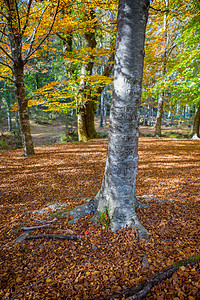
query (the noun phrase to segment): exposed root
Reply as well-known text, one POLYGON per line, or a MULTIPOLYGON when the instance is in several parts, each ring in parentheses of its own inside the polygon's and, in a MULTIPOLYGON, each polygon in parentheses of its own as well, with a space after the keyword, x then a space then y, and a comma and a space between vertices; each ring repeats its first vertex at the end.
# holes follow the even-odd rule
POLYGON ((34 236, 30 235, 26 235, 25 238, 25 240, 36 239, 46 238, 47 239, 56 239, 67 240, 65 239, 70 240, 80 240, 80 237, 79 236, 67 235, 51 234, 39 234, 41 235, 36 235, 34 236))
POLYGON ((200 261, 200 254, 196 254, 198 255, 182 260, 178 261, 171 265, 165 268, 149 278, 146 279, 139 284, 135 286, 132 288, 128 289, 122 293, 118 294, 113 294, 108 297, 104 298, 98 298, 98 300, 104 299, 105 300, 112 300, 124 298, 127 300, 137 300, 142 299, 150 292, 153 287, 160 283, 160 282, 169 278, 182 266, 193 265, 200 261))
POLYGON ((74 223, 81 218, 87 215, 88 214, 93 213, 95 212, 97 208, 98 200, 95 198, 84 204, 76 207, 70 211, 68 215, 72 216, 73 218, 67 223, 74 223))

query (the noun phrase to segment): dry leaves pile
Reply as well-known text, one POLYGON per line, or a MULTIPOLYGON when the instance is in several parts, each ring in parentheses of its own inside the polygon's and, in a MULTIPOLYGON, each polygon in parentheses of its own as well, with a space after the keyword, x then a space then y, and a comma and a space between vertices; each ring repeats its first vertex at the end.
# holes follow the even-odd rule
MULTIPOLYGON (((200 253, 200 225, 200 146, 199 141, 154 139, 141 138, 139 144, 140 159, 137 179, 136 196, 149 195, 139 199, 150 206, 137 211, 143 224, 150 231, 150 238, 148 243, 137 242, 134 230, 125 229, 114 234, 105 229, 90 223, 90 215, 74 224, 68 224, 69 218, 67 214, 70 209, 85 202, 87 198, 95 195, 100 187, 105 165, 106 151, 106 140, 97 140, 92 142, 49 146, 36 148, 36 155, 28 158, 22 157, 22 150, 0 152, 1 163, 0 168, 0 244, 1 248, 0 265, 1 280, 0 299, 71 299, 109 299, 112 294, 120 293, 137 284, 176 261, 200 253), (34 230, 28 235, 47 234, 71 234, 82 237, 79 241, 67 240, 45 239, 27 240, 17 243, 12 242, 24 232, 23 226, 36 226, 49 223, 51 227, 34 230), (153 200, 154 198, 167 201, 153 200), (147 198, 153 198, 149 202, 147 198), (144 254, 147 260, 145 264, 144 254)), ((187 299, 191 300, 200 299, 200 283, 199 279, 200 263, 190 266, 183 266, 170 278, 158 284, 145 299, 187 299)))

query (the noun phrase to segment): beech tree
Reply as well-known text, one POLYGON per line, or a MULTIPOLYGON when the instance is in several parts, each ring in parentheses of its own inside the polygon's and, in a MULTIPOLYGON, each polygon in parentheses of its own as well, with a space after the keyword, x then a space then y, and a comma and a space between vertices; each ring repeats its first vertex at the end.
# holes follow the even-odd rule
POLYGON ((1 22, 0 23, 0 49, 1 57, 0 64, 3 69, 1 73, 0 78, 9 80, 14 84, 19 116, 20 127, 22 138, 23 151, 25 156, 34 154, 34 150, 30 126, 28 110, 28 101, 25 88, 24 79, 24 68, 27 63, 40 47, 49 35, 52 29, 58 10, 59 4, 59 0, 58 1, 56 6, 50 2, 48 3, 38 3, 32 0, 27 1, 1 0, 0 1, 1 8, 0 15, 1 22), (44 19, 44 15, 47 11, 53 15, 50 25, 46 28, 46 23, 43 23, 44 19))
POLYGON ((120 0, 118 9, 117 32, 114 72, 114 86, 113 97, 111 106, 109 135, 106 164, 104 176, 100 190, 94 200, 79 207, 70 212, 73 217, 73 222, 88 212, 95 212, 92 221, 97 222, 101 214, 106 212, 108 215, 110 228, 115 231, 127 226, 137 229, 139 237, 145 236, 146 230, 140 222, 135 210, 138 204, 135 195, 136 176, 138 165, 138 146, 139 124, 139 114, 142 86, 145 33, 149 6, 149 0, 120 0))
POLYGON ((44 95, 46 99, 45 105, 50 110, 55 110, 65 112, 76 107, 77 117, 78 137, 80 141, 88 141, 86 140, 100 137, 95 128, 94 120, 95 106, 102 91, 106 85, 112 82, 110 75, 113 69, 114 55, 114 44, 109 40, 114 40, 115 34, 114 20, 110 18, 109 13, 113 6, 115 7, 115 1, 98 1, 92 2, 83 0, 78 2, 74 2, 74 9, 73 13, 66 9, 60 16, 59 22, 55 25, 53 31, 62 42, 63 46, 62 52, 63 64, 66 68, 66 74, 63 74, 67 80, 60 81, 59 88, 55 92, 54 83, 57 89, 58 86, 56 81, 41 88, 38 92, 44 95), (98 71, 101 67, 103 73, 100 75, 98 71), (102 48, 102 44, 107 45, 102 48), (63 98, 59 97, 63 94, 63 98))

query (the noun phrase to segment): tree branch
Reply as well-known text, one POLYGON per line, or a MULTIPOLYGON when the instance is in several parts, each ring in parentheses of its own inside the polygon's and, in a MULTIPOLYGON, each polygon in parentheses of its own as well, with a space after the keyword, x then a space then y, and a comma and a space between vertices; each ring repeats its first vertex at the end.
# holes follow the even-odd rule
POLYGON ((28 60, 27 58, 30 56, 31 51, 33 46, 33 44, 35 40, 35 36, 39 27, 43 16, 48 7, 48 5, 42 12, 40 18, 40 19, 37 25, 34 29, 32 35, 32 37, 30 37, 30 41, 31 39, 30 43, 26 58, 25 57, 25 61, 27 59, 27 60, 26 63, 28 60))
POLYGON ((1 42, 2 39, 4 34, 7 38, 8 36, 5 32, 6 24, 3 29, 4 30, 0 30, 0 32, 2 35, 0 39, 1 43, 2 41, 1 42))
POLYGON ((32 5, 32 0, 29 0, 28 5, 28 7, 26 17, 25 23, 21 33, 21 36, 23 36, 25 31, 28 24, 29 17, 30 13, 31 3, 32 5))
POLYGON ((160 12, 165 13, 171 11, 169 10, 164 10, 164 11, 160 9, 157 9, 151 6, 148 7, 158 12, 160 12))
POLYGON ((11 69, 12 71, 12 67, 9 65, 5 63, 0 61, 0 64, 5 66, 11 69))
POLYGON ((14 62, 14 60, 12 58, 3 47, 0 46, 0 49, 5 53, 8 58, 14 62))
POLYGON ((15 81, 10 78, 9 77, 0 75, 0 78, 4 78, 3 79, 11 81, 13 84, 14 82, 15 81))
POLYGON ((18 24, 19 36, 21 34, 21 30, 20 19, 18 7, 18 4, 16 0, 15 0, 15 4, 17 16, 18 24))
POLYGON ((8 22, 9 17, 8 19, 8 15, 7 17, 2 11, 0 11, 0 15, 2 15, 8 22))
MULTIPOLYGON (((58 2, 56 10, 53 21, 50 28, 48 32, 42 40, 35 49, 31 52, 31 48, 25 59, 24 60, 24 64, 26 64, 29 58, 37 51, 47 38, 50 34, 54 25, 55 21, 57 15, 60 2, 60 0, 58 0, 58 2)), ((31 47, 32 49, 32 46, 31 47)))

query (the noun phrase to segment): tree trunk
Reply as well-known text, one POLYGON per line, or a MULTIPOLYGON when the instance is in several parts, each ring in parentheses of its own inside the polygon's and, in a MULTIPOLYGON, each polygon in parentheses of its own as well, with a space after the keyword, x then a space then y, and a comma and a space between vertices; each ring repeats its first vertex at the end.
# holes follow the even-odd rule
POLYGON ((104 124, 106 127, 107 123, 107 98, 105 94, 104 98, 103 109, 104 107, 103 111, 104 117, 104 124))
MULTIPOLYGON (((169 0, 165 0, 165 4, 164 23, 163 27, 164 31, 164 47, 165 47, 163 55, 163 67, 161 73, 161 77, 165 76, 167 67, 167 55, 168 39, 168 22, 167 17, 169 4, 169 0)), ((165 92, 164 87, 163 90, 159 96, 157 110, 157 114, 155 128, 155 136, 157 137, 161 137, 161 132, 162 118, 164 102, 165 92)))
POLYGON ((161 132, 162 118, 163 110, 164 102, 163 95, 160 94, 159 96, 157 108, 157 114, 155 128, 155 136, 157 137, 161 137, 161 132))
POLYGON ((146 106, 144 106, 143 113, 143 126, 147 125, 146 124, 146 106))
POLYGON ((200 121, 200 103, 199 103, 195 114, 193 124, 192 139, 199 139, 200 137, 199 133, 200 121))
POLYGON ((170 120, 171 114, 171 110, 168 111, 167 122, 167 127, 171 126, 170 125, 170 120))
POLYGON ((18 108, 19 120, 22 139, 22 143, 24 154, 25 156, 32 155, 34 154, 34 150, 32 138, 31 133, 29 117, 27 103, 27 99, 25 90, 24 79, 24 71, 23 62, 19 61, 17 65, 16 62, 13 66, 13 74, 14 78, 15 90, 18 108))
POLYGON ((95 103, 92 101, 88 101, 86 104, 86 124, 87 134, 90 139, 98 138, 100 137, 96 131, 95 126, 94 120, 95 108, 95 103))
MULTIPOLYGON (((97 138, 99 136, 95 129, 94 120, 94 114, 95 110, 94 105, 91 98, 91 85, 90 80, 86 79, 87 77, 92 75, 92 72, 94 64, 94 58, 92 53, 89 58, 89 63, 83 63, 81 73, 81 79, 79 93, 79 100, 77 113, 78 119, 78 133, 79 141, 86 141, 89 139, 97 138), (86 128, 82 128, 83 125, 86 128), (78 115, 81 114, 81 116, 78 115)), ((85 32, 86 47, 91 49, 95 49, 97 44, 95 34, 95 30, 93 32, 91 31, 85 32)), ((95 12, 91 9, 88 14, 93 21, 95 18, 95 12)))
POLYGON ((100 98, 101 109, 100 110, 100 122, 99 127, 103 127, 103 116, 104 102, 104 96, 102 91, 100 98))
POLYGON ((15 111, 15 125, 17 132, 19 129, 18 116, 18 111, 15 111))
POLYGON ((140 100, 141 100, 143 68, 145 32, 148 13, 149 0, 136 1, 128 0, 119 0, 117 35, 114 74, 114 90, 111 108, 108 146, 105 172, 101 188, 96 197, 98 201, 97 209, 93 217, 93 221, 97 222, 102 212, 108 211, 111 230, 115 231, 127 226, 135 228, 141 238, 146 234, 146 230, 140 222, 135 211, 136 201, 135 192, 136 176, 138 165, 138 146, 139 124, 140 100))
POLYGON ((7 128, 8 132, 11 132, 12 128, 11 115, 10 106, 10 102, 8 98, 6 97, 9 97, 8 92, 6 96, 5 94, 5 98, 2 98, 2 100, 6 107, 7 117, 7 128))

